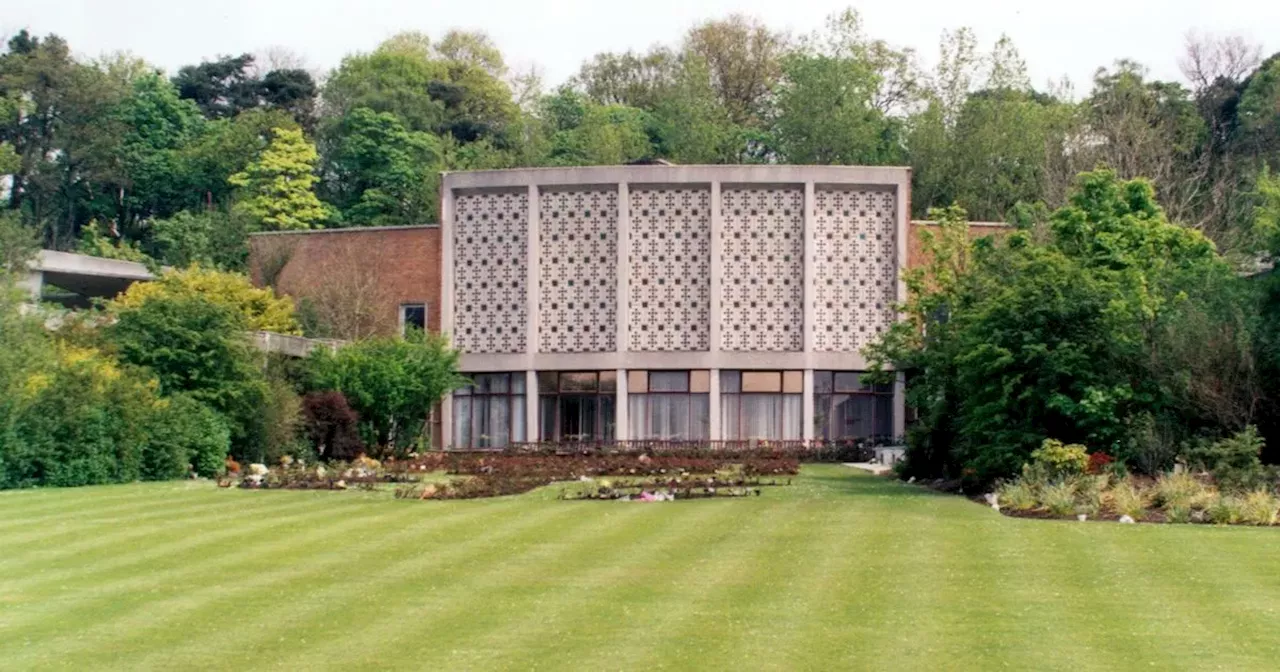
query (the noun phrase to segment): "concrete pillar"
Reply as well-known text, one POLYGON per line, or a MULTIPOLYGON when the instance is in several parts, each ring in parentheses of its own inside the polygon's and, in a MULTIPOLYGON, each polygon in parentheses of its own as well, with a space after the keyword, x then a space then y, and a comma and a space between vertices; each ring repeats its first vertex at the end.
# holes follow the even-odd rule
MULTIPOLYGON (((617 358, 620 362, 629 348, 628 320, 629 312, 630 228, 629 224, 630 204, 628 182, 618 183, 618 205, 616 227, 616 275, 615 279, 616 315, 615 350, 617 358)), ((617 371, 617 390, 615 400, 615 440, 622 441, 629 440, 629 408, 627 384, 627 370, 620 367, 617 371)))
POLYGON ((524 372, 526 384, 526 418, 526 441, 534 442, 540 440, 539 431, 540 416, 539 411, 539 394, 537 382, 537 371, 529 370, 524 372))
POLYGON ((814 420, 815 416, 814 369, 804 369, 803 374, 802 407, 802 438, 806 443, 814 440, 814 420))
MULTIPOLYGON (((453 220, 454 212, 454 190, 441 186, 441 215, 440 219, 441 253, 441 281, 440 332, 447 337, 451 337, 454 326, 454 265, 455 243, 454 239, 455 225, 453 220)), ((451 447, 453 442, 453 399, 451 394, 444 396, 441 405, 441 448, 451 447)))
POLYGON ((615 394, 615 440, 620 441, 629 440, 629 403, 627 381, 627 370, 619 368, 616 372, 617 387, 615 394))

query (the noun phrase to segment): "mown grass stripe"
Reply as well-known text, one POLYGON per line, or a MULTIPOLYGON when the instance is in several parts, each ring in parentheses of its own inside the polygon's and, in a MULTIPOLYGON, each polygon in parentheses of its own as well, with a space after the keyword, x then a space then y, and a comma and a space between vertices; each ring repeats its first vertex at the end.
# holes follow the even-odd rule
MULTIPOLYGON (((417 563, 410 561, 374 577, 375 582, 398 582, 407 597, 414 588, 430 589, 430 594, 421 596, 422 602, 401 602, 411 611, 407 614, 388 605, 335 605, 333 609, 355 610, 359 626, 347 635, 368 643, 369 648, 353 650, 334 640, 277 662, 281 667, 304 669, 323 664, 325 660, 358 663, 364 654, 388 649, 386 644, 402 628, 423 626, 446 618, 451 609, 463 608, 459 616, 466 617, 467 606, 492 608, 496 605, 488 595, 508 574, 517 573, 527 564, 560 559, 579 541, 597 536, 611 528, 625 530, 631 519, 643 512, 633 509, 618 508, 607 516, 582 516, 582 506, 559 502, 541 506, 540 516, 553 511, 557 516, 534 528, 524 530, 512 540, 534 541, 524 551, 515 553, 488 552, 482 549, 442 563, 429 560, 419 571, 412 571, 417 563)), ((308 622, 322 628, 332 623, 331 612, 311 617, 308 622)))
MULTIPOLYGON (((150 618, 116 625, 124 634, 114 640, 126 645, 151 646, 158 640, 193 651, 208 646, 208 655, 214 656, 230 637, 234 637, 238 648, 247 655, 252 655, 253 641, 312 604, 328 605, 334 596, 360 599, 370 586, 364 579, 421 548, 417 541, 422 534, 456 535, 477 524, 491 519, 496 512, 445 505, 449 510, 431 515, 430 506, 406 501, 388 520, 378 520, 368 535, 359 539, 330 540, 314 551, 292 547, 287 551, 301 562, 295 566, 262 571, 249 580, 223 590, 210 590, 201 600, 180 595, 160 606, 165 608, 162 623, 150 618), (275 594, 287 594, 298 586, 311 586, 302 602, 274 600, 275 594), (251 619, 233 622, 221 615, 229 611, 246 611, 254 615, 251 619), (211 623, 220 626, 212 629, 200 627, 211 623), (236 634, 236 626, 246 626, 236 634)), ((133 655, 126 662, 135 669, 166 668, 163 657, 133 655)), ((501 527, 485 525, 500 537, 501 527)))
MULTIPOLYGON (((635 585, 635 581, 651 575, 650 567, 670 559, 673 554, 687 553, 707 528, 721 525, 735 514, 734 507, 723 502, 687 502, 674 505, 622 504, 640 509, 644 516, 629 526, 574 546, 565 562, 553 561, 554 567, 526 566, 523 572, 500 577, 499 583, 484 593, 501 595, 503 609, 464 630, 430 634, 437 651, 449 651, 447 658, 432 658, 424 663, 445 668, 472 666, 494 669, 516 665, 532 651, 548 649, 536 657, 551 669, 556 667, 554 653, 589 647, 590 634, 609 622, 609 612, 627 608, 626 602, 615 602, 612 596, 635 585)), ((388 644, 395 649, 414 638, 430 633, 431 622, 406 629, 388 644)), ((469 615, 438 615, 435 621, 469 615)), ((612 502, 586 506, 614 506, 612 502)))
MULTIPOLYGON (((313 560, 349 532, 386 526, 393 528, 420 515, 410 505, 393 509, 363 506, 360 515, 350 515, 329 526, 300 526, 285 534, 236 548, 233 552, 223 554, 167 572, 150 582, 168 589, 161 592, 130 589, 124 586, 135 582, 128 579, 111 583, 110 595, 96 595, 89 605, 76 604, 77 609, 94 609, 101 617, 88 627, 74 634, 75 643, 62 645, 71 653, 108 644, 113 648, 132 642, 141 645, 158 630, 166 629, 172 634, 190 633, 184 628, 173 629, 178 625, 177 616, 218 600, 235 602, 238 597, 271 588, 294 580, 320 575, 327 571, 345 569, 351 558, 345 553, 329 553, 325 560, 313 560), (280 564, 278 557, 289 554, 297 559, 298 565, 280 564)), ((431 525, 463 524, 482 513, 456 509, 425 522, 431 525)))

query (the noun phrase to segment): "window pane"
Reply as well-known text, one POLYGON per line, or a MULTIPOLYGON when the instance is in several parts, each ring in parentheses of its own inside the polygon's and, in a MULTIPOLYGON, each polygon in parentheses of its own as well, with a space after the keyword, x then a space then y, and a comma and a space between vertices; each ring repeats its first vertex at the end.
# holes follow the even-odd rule
POLYGON ((411 328, 415 328, 419 330, 425 330, 426 326, 426 308, 424 304, 405 304, 401 306, 402 332, 406 332, 411 328))
POLYGON ((835 407, 836 422, 838 434, 835 438, 848 439, 872 437, 874 431, 873 417, 875 402, 875 398, 868 395, 837 395, 835 407))
POLYGON ((510 392, 513 394, 522 395, 525 394, 527 373, 523 372, 514 372, 510 374, 510 392))
POLYGON ((781 422, 782 408, 782 396, 778 394, 743 394, 741 414, 743 430, 742 438, 749 439, 780 439, 782 434, 781 422))
POLYGON ((488 431, 486 424, 488 414, 487 409, 489 398, 485 396, 475 396, 472 400, 470 447, 487 447, 488 431))
POLYGON ((689 375, 687 371, 654 371, 649 373, 649 392, 687 392, 689 388, 689 375))
POLYGON ((740 395, 731 393, 721 395, 720 403, 721 421, 721 437, 726 440, 735 440, 741 438, 739 421, 740 395))
POLYGON ((831 371, 815 371, 814 376, 814 391, 819 394, 832 392, 834 390, 833 385, 833 375, 831 371))
POLYGON ((875 435, 882 437, 893 437, 894 432, 893 417, 893 396, 876 396, 875 435))
POLYGON ((831 412, 832 404, 832 396, 828 394, 816 394, 814 401, 814 434, 815 438, 821 438, 826 440, 830 440, 834 438, 834 434, 832 430, 832 416, 831 412))
POLYGON ((472 394, 474 390, 474 386, 470 383, 453 391, 454 396, 463 396, 472 394))
POLYGON ((601 395, 599 398, 599 420, 598 427, 600 427, 597 438, 608 441, 615 439, 616 403, 614 395, 601 395))
POLYGON ((549 395, 544 395, 539 397, 539 436, 542 441, 553 441, 558 439, 556 432, 556 405, 557 397, 549 395))
POLYGON ((509 441, 510 433, 509 400, 504 397, 490 397, 488 407, 488 413, 486 421, 489 439, 486 447, 505 447, 509 441))
POLYGON ((558 376, 557 372, 541 371, 537 373, 538 387, 540 393, 555 393, 558 389, 558 376))
POLYGON ((689 402, 690 396, 685 394, 649 394, 649 438, 665 440, 682 440, 689 436, 690 423, 689 412, 689 402))
POLYGON ((840 392, 855 392, 862 391, 863 387, 860 380, 861 376, 855 372, 836 372, 834 375, 834 381, 835 391, 840 392))
POLYGON ((561 373, 559 379, 561 392, 575 392, 590 391, 594 392, 597 388, 597 374, 594 372, 575 372, 571 373, 561 373))
POLYGON ((599 375, 599 388, 602 393, 607 393, 611 394, 616 392, 617 386, 617 375, 616 371, 610 370, 608 371, 601 371, 599 375))
POLYGON ((488 374, 476 374, 475 379, 480 393, 508 393, 509 389, 509 374, 503 373, 492 373, 488 374))
POLYGON ((471 447, 471 427, 472 399, 468 397, 454 398, 453 407, 454 447, 463 448, 471 447))
POLYGON ((783 396, 782 439, 787 440, 800 440, 802 436, 802 395, 796 394, 787 394, 783 396))
POLYGON ((709 408, 709 394, 693 394, 688 397, 690 409, 690 430, 686 438, 690 440, 705 440, 709 438, 710 417, 709 408))
POLYGON ((720 393, 736 393, 741 391, 741 371, 729 371, 725 370, 720 372, 720 393))
POLYGON ((647 419, 649 394, 633 394, 628 396, 628 412, 629 436, 633 439, 644 439, 651 438, 648 432, 648 424, 647 419))
POLYGON ((509 398, 511 403, 510 439, 514 442, 522 442, 526 440, 526 413, 527 405, 524 397, 513 396, 509 398))

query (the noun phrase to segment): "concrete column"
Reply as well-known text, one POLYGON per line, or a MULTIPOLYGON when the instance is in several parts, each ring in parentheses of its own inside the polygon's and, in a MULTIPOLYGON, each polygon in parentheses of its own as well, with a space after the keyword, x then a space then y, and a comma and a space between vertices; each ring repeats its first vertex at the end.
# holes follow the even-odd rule
POLYGON ((539 441, 539 396, 536 371, 530 370, 524 372, 526 384, 526 441, 539 441))
POLYGON ((42 296, 43 278, 43 271, 29 271, 23 279, 17 282, 18 287, 24 291, 30 298, 32 302, 39 302, 42 296))
POLYGON ((616 225, 616 275, 615 279, 616 313, 615 351, 620 355, 629 350, 628 320, 629 310, 629 262, 630 252, 629 221, 629 185, 624 182, 618 185, 618 209, 616 225))
POLYGON ((615 395, 615 441, 625 441, 629 439, 629 403, 627 383, 627 370, 619 368, 616 372, 617 387, 615 395))
MULTIPOLYGON (((709 326, 709 351, 714 354, 720 351, 722 340, 722 298, 723 266, 722 251, 723 219, 721 208, 721 185, 719 181, 713 181, 710 186, 710 239, 709 243, 710 283, 709 326)), ((717 414, 718 402, 712 401, 713 417, 717 414)), ((716 438, 716 430, 712 429, 712 437, 716 438)))
POLYGON ((804 289, 803 309, 803 351, 808 355, 814 352, 817 307, 814 269, 817 263, 817 248, 815 230, 815 186, 813 181, 805 182, 804 193, 803 230, 804 242, 803 285, 804 289))
POLYGON ((802 408, 802 439, 806 442, 811 442, 814 438, 815 399, 814 388, 814 369, 805 369, 803 373, 802 408))
POLYGON ((709 384, 709 420, 710 424, 709 433, 710 441, 723 440, 721 423, 720 374, 720 369, 711 369, 709 384))
MULTIPOLYGON (((441 283, 440 332, 450 338, 454 327, 454 263, 455 247, 454 198, 453 189, 441 187, 441 215, 440 219, 441 253, 441 283)), ((444 397, 441 404, 441 448, 451 447, 453 443, 453 404, 452 393, 444 397)))

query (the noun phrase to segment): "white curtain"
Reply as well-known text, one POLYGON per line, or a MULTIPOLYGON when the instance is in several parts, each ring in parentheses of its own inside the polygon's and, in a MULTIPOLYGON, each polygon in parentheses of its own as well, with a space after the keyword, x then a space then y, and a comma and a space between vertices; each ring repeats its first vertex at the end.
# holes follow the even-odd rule
POLYGON ((472 417, 472 398, 468 396, 455 396, 453 407, 453 425, 455 432, 453 443, 454 447, 467 448, 471 447, 472 443, 471 421, 472 417))
POLYGON ((526 401, 524 397, 519 396, 509 398, 512 405, 510 432, 511 441, 516 442, 522 442, 526 440, 526 401))
POLYGON ((785 394, 782 401, 782 434, 780 438, 784 440, 800 440, 802 436, 802 395, 796 394, 785 394))

